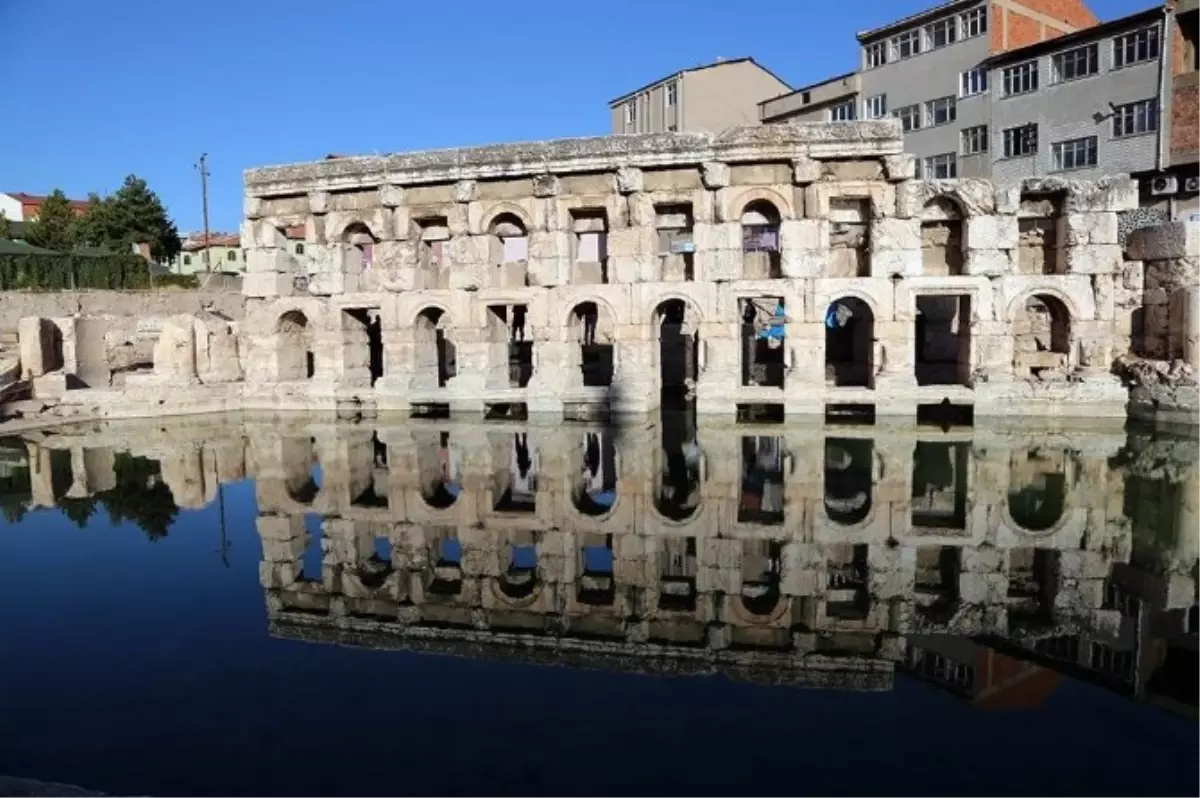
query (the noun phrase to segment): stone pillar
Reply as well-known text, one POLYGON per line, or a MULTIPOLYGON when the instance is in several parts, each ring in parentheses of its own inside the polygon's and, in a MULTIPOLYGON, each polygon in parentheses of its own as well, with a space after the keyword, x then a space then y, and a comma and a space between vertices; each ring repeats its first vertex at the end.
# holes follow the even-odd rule
POLYGON ((1177 351, 1180 357, 1194 369, 1200 369, 1200 289, 1195 286, 1188 286, 1176 292, 1172 297, 1176 306, 1171 313, 1173 338, 1178 340, 1177 348, 1173 346, 1173 351, 1177 351))

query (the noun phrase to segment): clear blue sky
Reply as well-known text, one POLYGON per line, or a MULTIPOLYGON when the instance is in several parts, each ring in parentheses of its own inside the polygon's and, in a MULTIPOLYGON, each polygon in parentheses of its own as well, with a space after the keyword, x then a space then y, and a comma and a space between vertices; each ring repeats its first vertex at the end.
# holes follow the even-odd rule
MULTIPOLYGON (((144 177, 162 198, 182 231, 200 228, 201 216, 196 158, 207 150, 210 160, 210 208, 212 229, 235 230, 240 222, 242 171, 249 167, 316 159, 332 152, 355 154, 606 133, 608 99, 673 71, 720 57, 752 56, 795 87, 853 68, 857 58, 854 33, 934 5, 935 0, 798 0, 745 4, 713 0, 608 0, 588 3, 379 0, 289 0, 125 0, 0 1, 0 72, 5 78, 0 134, 0 190, 42 193, 59 186, 72 197, 113 190, 130 171, 144 177)), ((1102 20, 1153 6, 1153 0, 1089 0, 1102 20)))

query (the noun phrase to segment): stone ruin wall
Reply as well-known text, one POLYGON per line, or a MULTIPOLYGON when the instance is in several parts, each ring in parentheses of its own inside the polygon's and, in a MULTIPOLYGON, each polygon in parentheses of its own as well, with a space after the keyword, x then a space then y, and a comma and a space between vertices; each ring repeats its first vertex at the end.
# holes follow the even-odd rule
MULTIPOLYGON (((174 319, 176 346, 161 348, 153 373, 88 391, 42 391, 93 414, 163 412, 162 386, 191 386, 169 409, 184 413, 227 408, 268 409, 488 412, 583 417, 605 410, 653 412, 665 388, 694 398, 699 412, 732 417, 743 406, 773 406, 790 415, 819 414, 829 405, 872 405, 879 414, 912 417, 920 404, 972 404, 978 414, 1123 415, 1129 394, 1112 367, 1121 355, 1183 358, 1195 310, 1154 311, 1160 271, 1118 245, 1118 215, 1137 207, 1136 184, 1124 177, 1089 183, 1041 177, 1004 190, 982 180, 919 181, 894 121, 738 128, 725 133, 618 136, 335 160, 252 170, 246 174, 246 316, 243 323, 174 319), (216 378, 204 372, 205 350, 215 347, 240 366, 225 364, 216 378), (771 328, 771 311, 782 304, 782 323, 771 328), (283 232, 304 229, 301 246, 283 232)), ((1169 278, 1186 288, 1196 285, 1195 258, 1169 278)))

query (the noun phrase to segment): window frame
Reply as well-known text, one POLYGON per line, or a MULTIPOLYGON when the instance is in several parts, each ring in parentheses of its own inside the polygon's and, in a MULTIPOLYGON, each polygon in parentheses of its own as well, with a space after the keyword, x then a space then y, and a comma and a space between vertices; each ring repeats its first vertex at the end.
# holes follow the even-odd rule
POLYGON ((932 21, 924 26, 923 33, 926 38, 928 46, 928 51, 939 49, 952 45, 958 41, 958 28, 956 15, 932 21), (945 39, 941 44, 936 43, 935 30, 944 31, 945 39))
MULTIPOLYGON (((1051 56, 1050 63, 1050 85, 1057 85, 1084 79, 1098 75, 1100 71, 1098 43, 1089 43, 1057 53, 1051 56), (1076 56, 1084 54, 1083 62, 1091 71, 1079 72, 1069 76, 1064 75, 1063 66, 1067 63, 1065 59, 1076 56)), ((1072 63, 1076 68, 1079 62, 1078 58, 1072 58, 1072 63)))
POLYGON ((1142 100, 1126 103, 1115 107, 1112 118, 1111 135, 1112 139, 1123 139, 1158 132, 1160 123, 1158 103, 1157 98, 1148 98, 1142 100), (1145 109, 1142 128, 1138 129, 1137 120, 1137 113, 1138 109, 1145 109), (1129 124, 1131 129, 1123 129, 1125 124, 1129 124))
POLYGON ((957 153, 943 153, 932 156, 927 156, 924 160, 924 179, 931 179, 936 180, 957 178, 957 153), (937 173, 939 165, 946 166, 947 175, 939 177, 937 173), (943 160, 939 164, 939 159, 943 160))
POLYGON ((960 132, 960 155, 965 156, 987 154, 990 149, 990 132, 987 124, 965 127, 960 132), (975 147, 968 149, 967 144, 968 138, 972 138, 975 147))
POLYGON ((1037 58, 1007 67, 1002 68, 1002 97, 1007 98, 1035 93, 1040 89, 1040 62, 1037 58), (1012 91, 1012 86, 1016 81, 1012 78, 1019 78, 1023 76, 1027 77, 1027 80, 1021 80, 1022 85, 1028 83, 1028 87, 1017 91, 1012 91))
POLYGON ((922 30, 919 28, 898 33, 889 40, 889 45, 896 57, 895 60, 905 60, 920 55, 923 51, 923 45, 922 30), (908 43, 910 46, 910 52, 906 56, 901 52, 901 43, 908 43))
POLYGON ((665 107, 669 109, 677 107, 678 95, 678 85, 677 81, 671 81, 666 86, 664 92, 664 99, 665 107))
MULTIPOLYGON (((1005 160, 1036 156, 1040 146, 1040 131, 1037 123, 1031 122, 1003 129, 1002 134, 1002 156, 1005 160), (1018 153, 1016 147, 1010 147, 1010 138, 1016 141, 1016 133, 1033 130, 1033 147, 1027 150, 1023 145, 1018 153)), ((1023 143, 1026 139, 1022 137, 1019 141, 1023 143)))
POLYGON ((960 22, 960 40, 974 38, 985 34, 988 30, 988 7, 985 5, 962 12, 959 16, 960 22), (972 21, 977 23, 975 32, 971 32, 972 21))
POLYGON ((829 121, 833 122, 850 121, 856 121, 857 103, 852 99, 833 104, 829 108, 829 121), (838 112, 844 110, 848 110, 848 116, 840 116, 838 112))
POLYGON ((1118 70, 1154 61, 1161 57, 1162 39, 1159 24, 1153 24, 1112 37, 1112 70, 1118 70), (1137 57, 1138 42, 1137 37, 1146 35, 1146 49, 1147 55, 1143 57, 1137 57), (1129 48, 1131 41, 1135 56, 1134 60, 1125 60, 1125 55, 1129 48))
POLYGON ((923 129, 924 125, 922 103, 915 103, 895 109, 891 115, 900 120, 902 124, 902 131, 907 133, 917 130, 923 129), (913 123, 909 127, 905 127, 905 118, 904 112, 911 112, 911 118, 913 123))
POLYGON ((1069 172, 1098 167, 1099 136, 1093 135, 1051 143, 1051 156, 1052 172, 1069 172), (1079 163, 1076 159, 1080 151, 1079 145, 1082 145, 1084 161, 1079 163), (1074 156, 1072 165, 1066 165, 1068 152, 1074 156))
POLYGON ((887 104, 887 96, 885 92, 879 94, 864 98, 863 105, 863 120, 873 120, 884 119, 888 117, 887 104), (878 102, 883 107, 877 112, 872 106, 878 102))
POLYGON ((957 99, 954 94, 929 100, 924 103, 925 127, 931 128, 954 123, 957 119, 957 99), (937 108, 939 103, 943 103, 948 111, 945 120, 937 121, 937 108))
POLYGON ((990 73, 988 67, 979 65, 960 73, 959 84, 959 98, 962 99, 979 96, 988 93, 990 89, 990 73), (969 90, 972 76, 981 76, 981 81, 976 81, 977 85, 974 91, 969 90))
POLYGON ((864 65, 867 70, 878 68, 889 63, 890 48, 888 40, 884 40, 864 46, 864 65))

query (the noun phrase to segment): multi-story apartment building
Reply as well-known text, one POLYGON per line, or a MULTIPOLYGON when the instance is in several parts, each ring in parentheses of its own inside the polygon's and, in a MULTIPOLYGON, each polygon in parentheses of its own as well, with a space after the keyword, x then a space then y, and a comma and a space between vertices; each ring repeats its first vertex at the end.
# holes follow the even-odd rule
POLYGON ((758 105, 762 100, 790 91, 790 86, 750 57, 717 61, 677 72, 609 101, 612 133, 695 132, 719 133, 731 127, 758 123, 759 119, 758 105))
POLYGON ((1171 201, 1177 204, 1177 211, 1190 216, 1200 213, 1200 204, 1197 200, 1197 185, 1200 181, 1200 70, 1200 0, 1178 0, 1173 9, 1172 30, 1168 38, 1171 86, 1167 98, 1168 112, 1163 117, 1170 120, 1167 130, 1167 174, 1162 176, 1157 185, 1150 188, 1176 192, 1171 201))

